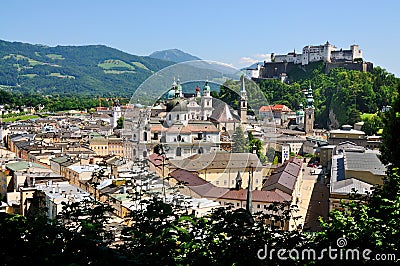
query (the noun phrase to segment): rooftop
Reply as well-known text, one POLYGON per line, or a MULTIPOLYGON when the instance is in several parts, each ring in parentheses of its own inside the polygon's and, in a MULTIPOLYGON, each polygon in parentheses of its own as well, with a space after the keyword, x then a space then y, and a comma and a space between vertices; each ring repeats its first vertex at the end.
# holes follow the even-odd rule
POLYGON ((366 171, 370 172, 375 175, 385 176, 386 168, 379 159, 375 153, 364 153, 346 152, 345 154, 346 166, 346 170, 359 171, 366 171))
POLYGON ((256 154, 246 153, 239 153, 217 152, 213 152, 206 154, 196 154, 182 160, 174 159, 169 161, 172 165, 178 168, 185 169, 189 171, 196 171, 206 169, 245 169, 251 167, 255 168, 262 167, 262 165, 258 158, 256 154))

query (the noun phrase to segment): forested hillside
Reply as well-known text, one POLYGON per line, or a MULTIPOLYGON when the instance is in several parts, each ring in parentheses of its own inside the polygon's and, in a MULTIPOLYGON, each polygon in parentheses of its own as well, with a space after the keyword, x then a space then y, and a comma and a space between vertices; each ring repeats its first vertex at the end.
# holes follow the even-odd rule
MULTIPOLYGON (((376 129, 382 126, 382 116, 381 112, 383 106, 392 105, 398 94, 397 88, 400 84, 400 79, 389 73, 384 69, 376 66, 371 73, 339 68, 331 70, 329 74, 325 74, 324 68, 324 63, 313 63, 305 70, 300 68, 294 73, 288 73, 292 81, 288 84, 275 79, 257 80, 260 89, 264 94, 269 104, 284 104, 293 110, 300 109, 300 103, 305 104, 305 96, 304 92, 311 85, 313 92, 317 127, 324 128, 337 128, 344 124, 353 124, 362 120, 366 122, 366 128, 373 127, 367 134, 372 134, 376 133, 376 129)), ((221 87, 219 94, 215 93, 213 95, 220 98, 225 101, 237 105, 237 95, 228 89, 221 87)), ((225 85, 232 88, 232 82, 229 82, 225 85)), ((233 86, 239 86, 238 82, 233 82, 233 86)), ((251 93, 251 87, 248 87, 248 93, 251 93)))
POLYGON ((78 46, 60 46, 52 47, 15 42, 0 41, 0 88, 11 91, 32 92, 44 94, 72 94, 106 96, 130 96, 141 83, 152 74, 173 63, 153 58, 133 55, 102 45, 78 46))

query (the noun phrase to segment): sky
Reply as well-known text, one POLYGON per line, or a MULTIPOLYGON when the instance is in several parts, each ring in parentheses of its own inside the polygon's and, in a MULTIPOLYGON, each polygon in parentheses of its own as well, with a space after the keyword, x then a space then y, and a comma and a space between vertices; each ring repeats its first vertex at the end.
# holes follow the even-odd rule
POLYGON ((351 44, 358 44, 363 52, 364 60, 369 61, 400 77, 400 54, 399 50, 400 38, 400 1, 310 1, 297 1, 293 0, 277 1, 255 0, 251 1, 199 0, 195 1, 115 0, 70 0, 66 1, 48 0, 6 0, 1 2, 0 31, 0 39, 8 41, 17 41, 51 46, 62 45, 76 45, 103 44, 135 55, 148 55, 155 51, 176 48, 204 59, 226 63, 238 67, 245 67, 257 61, 264 61, 271 53, 285 54, 294 50, 300 52, 305 45, 316 45, 323 44, 327 41, 339 48, 348 49, 351 44))

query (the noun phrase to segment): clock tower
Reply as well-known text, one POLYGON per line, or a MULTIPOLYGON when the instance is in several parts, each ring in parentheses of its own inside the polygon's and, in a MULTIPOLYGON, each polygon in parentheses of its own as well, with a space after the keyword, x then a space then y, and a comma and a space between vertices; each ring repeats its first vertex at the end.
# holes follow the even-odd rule
POLYGON ((306 100, 306 106, 304 112, 304 129, 306 134, 308 134, 313 133, 314 129, 314 124, 315 116, 314 118, 315 113, 315 109, 313 104, 314 102, 311 85, 311 83, 307 93, 306 100))
POLYGON ((241 77, 241 86, 239 99, 238 104, 239 102, 238 111, 242 124, 247 122, 247 102, 248 98, 247 97, 247 93, 245 89, 245 78, 243 74, 241 77))

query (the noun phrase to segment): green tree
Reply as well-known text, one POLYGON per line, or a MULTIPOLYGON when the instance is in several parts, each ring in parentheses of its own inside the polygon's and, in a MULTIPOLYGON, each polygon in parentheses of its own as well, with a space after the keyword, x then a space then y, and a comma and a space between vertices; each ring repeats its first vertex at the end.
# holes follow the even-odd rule
POLYGON ((117 129, 122 129, 123 128, 124 118, 122 115, 117 121, 117 129))
POLYGON ((251 132, 248 132, 248 137, 247 142, 249 143, 248 146, 248 152, 251 153, 255 150, 256 153, 261 162, 263 163, 265 162, 267 158, 262 154, 263 146, 263 142, 259 139, 255 138, 251 132))
POLYGON ((349 202, 342 202, 342 208, 334 210, 330 213, 330 218, 326 221, 322 221, 323 231, 317 238, 319 245, 324 245, 332 244, 339 238, 347 238, 347 247, 356 248, 360 250, 369 249, 374 251, 374 253, 395 253, 397 259, 400 255, 398 249, 400 242, 399 212, 400 206, 400 172, 399 168, 400 150, 397 144, 400 139, 400 110, 399 99, 397 99, 394 106, 386 115, 384 129, 384 133, 382 137, 381 156, 383 162, 388 166, 387 177, 384 181, 383 186, 376 186, 371 195, 361 197, 354 191, 349 202))
MULTIPOLYGON (((391 165, 394 167, 400 167, 400 144, 399 146, 400 140, 400 97, 398 96, 393 105, 391 109, 385 114, 382 138, 382 143, 380 147, 381 153, 381 159, 384 164, 391 165)), ((400 93, 400 86, 398 85, 397 89, 400 93)))
POLYGON ((382 128, 383 128, 384 125, 382 119, 378 114, 375 114, 371 116, 365 116, 362 120, 364 123, 364 125, 362 126, 362 130, 366 133, 366 135, 372 136, 371 135, 377 134, 378 130, 382 128))
POLYGON ((248 152, 248 141, 245 137, 242 128, 239 126, 238 126, 233 134, 232 140, 233 142, 232 152, 239 153, 243 153, 248 152))
POLYGON ((269 162, 273 162, 275 155, 275 149, 271 148, 273 147, 268 147, 266 154, 267 158, 269 162))

